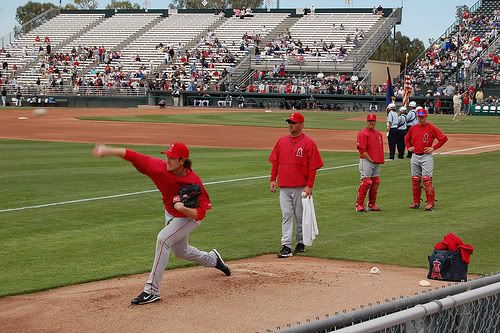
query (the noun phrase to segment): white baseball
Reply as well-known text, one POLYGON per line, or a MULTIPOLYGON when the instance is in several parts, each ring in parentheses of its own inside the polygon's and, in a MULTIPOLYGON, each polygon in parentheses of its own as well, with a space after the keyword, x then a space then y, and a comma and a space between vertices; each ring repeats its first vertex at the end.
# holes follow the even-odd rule
POLYGON ((304 199, 307 195, 306 192, 302 192, 301 195, 304 199))
POLYGON ((48 112, 48 110, 44 108, 38 108, 33 110, 33 114, 37 116, 42 116, 47 114, 48 112))
POLYGON ((419 283, 419 285, 423 287, 427 287, 431 286, 430 282, 426 280, 421 280, 419 283))

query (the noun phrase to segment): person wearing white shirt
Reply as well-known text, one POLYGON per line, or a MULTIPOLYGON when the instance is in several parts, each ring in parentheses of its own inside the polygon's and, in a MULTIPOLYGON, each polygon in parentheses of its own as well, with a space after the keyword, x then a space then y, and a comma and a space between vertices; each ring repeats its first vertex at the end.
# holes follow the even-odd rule
POLYGON ((397 143, 398 131, 398 115, 396 111, 396 106, 394 103, 390 103, 387 107, 387 127, 386 134, 388 138, 389 150, 389 159, 394 161, 395 152, 397 143))

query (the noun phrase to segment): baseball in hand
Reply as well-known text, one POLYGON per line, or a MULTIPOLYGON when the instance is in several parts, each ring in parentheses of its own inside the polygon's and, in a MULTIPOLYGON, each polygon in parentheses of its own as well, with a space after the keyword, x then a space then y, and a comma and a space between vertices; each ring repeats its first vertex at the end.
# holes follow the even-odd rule
POLYGON ((303 198, 307 197, 307 193, 306 192, 302 192, 301 195, 303 198))

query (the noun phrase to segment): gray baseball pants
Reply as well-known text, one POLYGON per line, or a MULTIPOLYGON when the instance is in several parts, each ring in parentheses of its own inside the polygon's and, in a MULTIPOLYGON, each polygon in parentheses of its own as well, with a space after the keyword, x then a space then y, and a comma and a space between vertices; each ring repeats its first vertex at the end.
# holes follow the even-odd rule
POLYGON ((360 175, 360 179, 367 178, 375 177, 379 177, 380 175, 380 171, 381 169, 380 164, 376 164, 371 162, 366 159, 362 158, 364 159, 360 159, 359 168, 360 175))
POLYGON ((199 222, 187 217, 180 218, 174 217, 165 212, 165 227, 159 233, 157 237, 156 252, 151 272, 145 285, 144 292, 151 294, 160 295, 160 286, 162 278, 168 263, 170 251, 172 250, 177 258, 193 261, 198 263, 206 267, 216 267, 217 257, 214 252, 204 252, 188 244, 188 237, 191 232, 199 226, 199 222))
POLYGON ((427 176, 432 177, 433 175, 434 163, 432 154, 428 154, 420 155, 413 154, 411 158, 411 170, 412 176, 416 176, 421 177, 427 176))
POLYGON ((293 188, 280 188, 280 205, 282 212, 282 235, 281 244, 291 247, 293 235, 293 221, 295 216, 296 228, 296 239, 298 243, 303 243, 302 222, 303 207, 302 204, 302 194, 304 187, 295 187, 293 188))

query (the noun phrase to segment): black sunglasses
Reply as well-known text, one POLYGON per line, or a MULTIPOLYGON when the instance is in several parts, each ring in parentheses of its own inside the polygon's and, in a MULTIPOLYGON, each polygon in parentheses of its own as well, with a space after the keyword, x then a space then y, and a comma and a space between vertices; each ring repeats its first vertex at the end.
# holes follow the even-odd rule
POLYGON ((287 123, 294 125, 298 123, 290 120, 287 120, 287 123))

